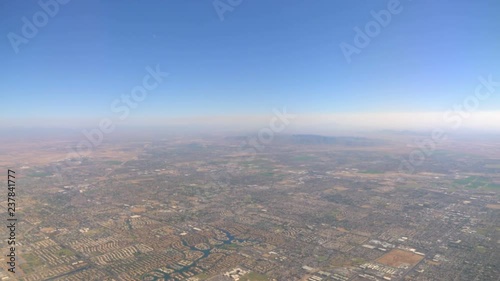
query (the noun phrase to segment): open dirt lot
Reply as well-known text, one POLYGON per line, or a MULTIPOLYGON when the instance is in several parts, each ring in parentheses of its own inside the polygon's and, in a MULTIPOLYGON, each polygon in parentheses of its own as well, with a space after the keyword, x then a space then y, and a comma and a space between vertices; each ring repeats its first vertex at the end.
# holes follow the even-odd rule
POLYGON ((378 259, 377 260, 379 263, 397 268, 403 264, 409 264, 413 266, 423 259, 423 256, 418 255, 411 252, 406 251, 398 249, 393 249, 388 253, 384 255, 378 259))

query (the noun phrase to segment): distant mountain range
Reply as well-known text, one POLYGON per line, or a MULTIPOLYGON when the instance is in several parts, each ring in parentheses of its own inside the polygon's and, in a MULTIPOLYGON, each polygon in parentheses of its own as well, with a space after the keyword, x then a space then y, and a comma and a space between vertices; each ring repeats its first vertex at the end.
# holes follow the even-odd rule
POLYGON ((371 139, 362 137, 342 136, 336 137, 338 136, 326 136, 306 134, 297 134, 290 137, 291 141, 295 144, 329 144, 351 146, 368 146, 379 145, 384 143, 384 141, 376 139, 371 139))
MULTIPOLYGON (((308 134, 295 134, 293 135, 279 135, 274 138, 273 142, 278 143, 300 144, 313 145, 332 145, 355 146, 370 146, 381 145, 387 142, 379 139, 374 139, 362 137, 346 136, 327 136, 308 134)), ((230 137, 226 137, 226 140, 237 141, 244 141, 250 138, 247 136, 232 136, 230 137)))

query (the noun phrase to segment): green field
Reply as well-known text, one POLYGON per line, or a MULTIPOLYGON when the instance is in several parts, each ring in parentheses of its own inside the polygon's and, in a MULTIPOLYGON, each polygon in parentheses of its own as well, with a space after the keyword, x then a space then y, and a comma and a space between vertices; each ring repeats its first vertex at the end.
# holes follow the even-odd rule
POLYGON ((228 250, 236 250, 240 248, 241 246, 237 244, 232 243, 230 244, 226 244, 221 247, 222 248, 228 250))
POLYGON ((270 177, 274 176, 274 173, 272 172, 264 172, 260 174, 263 176, 270 177))
POLYGON ((483 247, 485 246, 478 245, 477 247, 476 245, 476 251, 480 253, 485 253, 487 252, 487 248, 483 247))
POLYGON ((71 250, 67 249, 61 249, 57 251, 57 255, 61 257, 64 256, 73 256, 74 254, 71 250))
POLYGON ((385 173, 383 171, 375 170, 363 170, 365 171, 360 171, 360 173, 367 174, 381 174, 385 173))
POLYGON ((270 280, 264 275, 252 272, 249 273, 241 277, 240 281, 265 281, 270 280))
POLYGON ((488 163, 490 164, 485 164, 484 166, 485 168, 494 169, 500 169, 500 163, 488 163))
POLYGON ((22 256, 26 262, 21 265, 21 267, 25 274, 28 274, 34 272, 36 267, 38 267, 44 265, 44 263, 40 258, 33 254, 24 254, 22 256))
POLYGON ((462 179, 455 180, 453 183, 457 186, 459 186, 472 189, 484 188, 491 189, 496 189, 500 188, 500 184, 495 183, 491 182, 491 180, 485 177, 477 176, 469 176, 469 177, 462 179))
POLYGON ((292 160, 297 161, 307 161, 316 160, 317 158, 316 156, 308 155, 297 155, 292 158, 292 160))
POLYGON ((41 171, 36 171, 38 172, 33 172, 28 174, 28 176, 33 177, 44 177, 51 176, 52 174, 47 172, 41 171))

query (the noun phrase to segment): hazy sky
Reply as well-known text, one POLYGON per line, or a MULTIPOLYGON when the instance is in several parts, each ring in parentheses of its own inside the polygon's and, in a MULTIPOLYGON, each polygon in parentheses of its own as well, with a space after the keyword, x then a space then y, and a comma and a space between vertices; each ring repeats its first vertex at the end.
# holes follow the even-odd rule
MULTIPOLYGON (((50 3, 44 25, 44 8, 35 1, 0 1, 0 62, 1 124, 31 123, 36 124, 50 119, 50 124, 70 126, 69 120, 96 120, 107 117, 133 123, 142 120, 212 116, 250 116, 272 114, 272 109, 286 107, 288 111, 304 115, 341 114, 352 116, 358 113, 393 113, 446 112, 472 95, 479 82, 478 77, 491 75, 494 81, 500 81, 500 2, 496 0, 473 1, 467 0, 401 0, 398 5, 390 1, 358 0, 339 1, 325 0, 241 0, 221 0, 214 5, 213 0, 163 0, 159 1, 73 0, 65 4, 47 0, 40 3, 50 3), (146 97, 126 110, 121 97, 142 86, 149 66, 170 74, 160 83, 150 79, 146 97), (367 45, 356 45, 356 26, 363 30, 374 18, 372 11, 388 10, 388 5, 393 7, 391 17, 379 31, 374 29, 367 45), (340 46, 343 42, 357 49, 348 62, 340 46), (28 27, 25 18, 36 28, 35 32, 28 27)), ((496 91, 477 105, 479 111, 500 111, 500 86, 496 91)), ((390 123, 391 118, 381 118, 390 123)))

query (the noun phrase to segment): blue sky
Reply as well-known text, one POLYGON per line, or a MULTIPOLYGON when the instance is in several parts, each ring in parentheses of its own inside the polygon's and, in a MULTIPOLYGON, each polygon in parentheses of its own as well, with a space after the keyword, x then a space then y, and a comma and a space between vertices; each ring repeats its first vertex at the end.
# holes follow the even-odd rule
MULTIPOLYGON (((13 33, 22 36, 23 16, 32 21, 35 13, 43 10, 36 1, 1 1, 0 6, 0 61, 0 94, 2 99, 1 120, 42 119, 60 120, 111 117, 117 117, 110 107, 113 101, 142 83, 146 66, 158 66, 170 76, 157 87, 129 115, 134 118, 183 117, 225 115, 251 115, 268 114, 275 108, 287 107, 291 111, 303 114, 317 114, 371 112, 443 112, 474 92, 479 76, 493 75, 495 81, 500 81, 500 2, 495 0, 473 1, 400 0, 401 13, 391 15, 391 21, 348 63, 339 46, 343 42, 354 44, 354 27, 364 28, 373 18, 370 12, 385 9, 390 1, 359 0, 353 1, 245 0, 224 14, 224 21, 220 20, 212 1, 200 0, 123 1, 114 0, 90 1, 73 0, 66 4, 58 4, 59 10, 27 43, 19 44, 17 55, 7 35, 13 33)), ((486 101, 480 104, 480 111, 500 111, 500 89, 486 101)))

